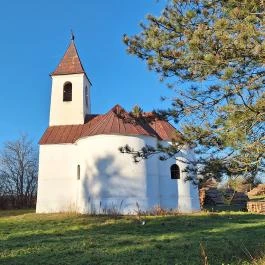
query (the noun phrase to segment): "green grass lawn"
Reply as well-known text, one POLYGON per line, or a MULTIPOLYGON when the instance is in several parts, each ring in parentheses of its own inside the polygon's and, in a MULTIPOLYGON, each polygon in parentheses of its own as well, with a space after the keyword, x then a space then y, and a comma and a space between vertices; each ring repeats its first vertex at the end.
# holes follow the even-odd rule
POLYGON ((258 263, 254 263, 251 257, 261 257, 265 252, 265 216, 239 212, 185 215, 146 218, 146 225, 140 225, 135 217, 124 217, 118 218, 89 216, 69 214, 37 214, 27 211, 0 211, 0 264, 35 264, 74 264, 120 264, 124 265, 139 264, 166 264, 170 265, 177 264, 197 265, 203 264, 200 245, 204 248, 209 264, 265 264, 265 258, 258 263))

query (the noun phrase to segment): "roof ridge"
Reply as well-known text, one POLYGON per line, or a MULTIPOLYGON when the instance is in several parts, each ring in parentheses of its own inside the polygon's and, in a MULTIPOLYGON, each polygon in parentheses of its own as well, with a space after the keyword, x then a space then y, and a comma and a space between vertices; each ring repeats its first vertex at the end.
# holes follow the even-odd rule
POLYGON ((139 122, 141 127, 146 131, 147 131, 149 135, 154 136, 160 138, 159 135, 154 128, 151 127, 153 126, 151 126, 149 121, 145 119, 145 117, 142 118, 144 119, 139 119, 138 122, 139 122))
POLYGON ((90 127, 88 131, 90 131, 90 133, 92 136, 94 132, 98 132, 97 131, 102 125, 103 121, 105 121, 107 117, 107 115, 110 113, 105 113, 107 114, 100 115, 100 119, 98 123, 97 123, 93 126, 91 128, 90 127))
POLYGON ((105 132, 106 134, 107 131, 111 129, 113 121, 115 116, 113 115, 112 114, 108 121, 104 129, 103 130, 103 134, 105 132))

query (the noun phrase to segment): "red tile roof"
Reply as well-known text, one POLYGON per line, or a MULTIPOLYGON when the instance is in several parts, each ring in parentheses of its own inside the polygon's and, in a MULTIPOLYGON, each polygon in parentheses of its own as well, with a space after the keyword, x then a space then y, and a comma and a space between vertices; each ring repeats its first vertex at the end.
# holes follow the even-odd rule
POLYGON ((81 138, 89 136, 106 134, 123 135, 143 135, 155 137, 160 140, 170 140, 179 137, 175 129, 169 122, 160 119, 154 114, 146 113, 145 112, 141 118, 136 118, 132 115, 124 110, 121 106, 117 105, 104 115, 88 115, 85 120, 85 123, 80 125, 72 125, 52 126, 47 128, 39 143, 40 145, 49 144, 53 144, 72 143, 81 138))
POLYGON ((85 72, 78 54, 74 41, 71 41, 71 42, 68 48, 59 64, 56 69, 51 75, 59 75, 74 74, 85 73, 85 72))

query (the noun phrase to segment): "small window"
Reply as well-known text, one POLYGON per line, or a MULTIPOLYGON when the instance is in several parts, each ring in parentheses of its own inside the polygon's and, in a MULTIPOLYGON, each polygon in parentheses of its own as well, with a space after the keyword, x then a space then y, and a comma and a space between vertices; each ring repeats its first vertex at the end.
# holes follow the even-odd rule
POLYGON ((170 167, 171 175, 171 179, 180 179, 180 169, 178 165, 174 164, 170 167))
POLYGON ((72 83, 68 82, 64 84, 63 93, 63 101, 65 102, 72 101, 72 83))
POLYGON ((88 105, 88 88, 86 85, 85 90, 85 96, 86 108, 88 105))
POLYGON ((78 165, 77 168, 77 180, 80 180, 80 165, 78 165))

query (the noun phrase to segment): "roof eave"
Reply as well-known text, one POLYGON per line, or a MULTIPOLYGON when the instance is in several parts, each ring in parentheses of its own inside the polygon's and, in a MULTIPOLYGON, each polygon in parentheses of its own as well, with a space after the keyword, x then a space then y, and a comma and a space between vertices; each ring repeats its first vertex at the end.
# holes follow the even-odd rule
POLYGON ((86 77, 90 85, 92 86, 92 83, 88 77, 86 73, 87 72, 80 72, 66 73, 55 73, 53 72, 48 75, 51 77, 56 76, 60 76, 60 75, 64 76, 67 75, 80 74, 84 74, 86 77))

